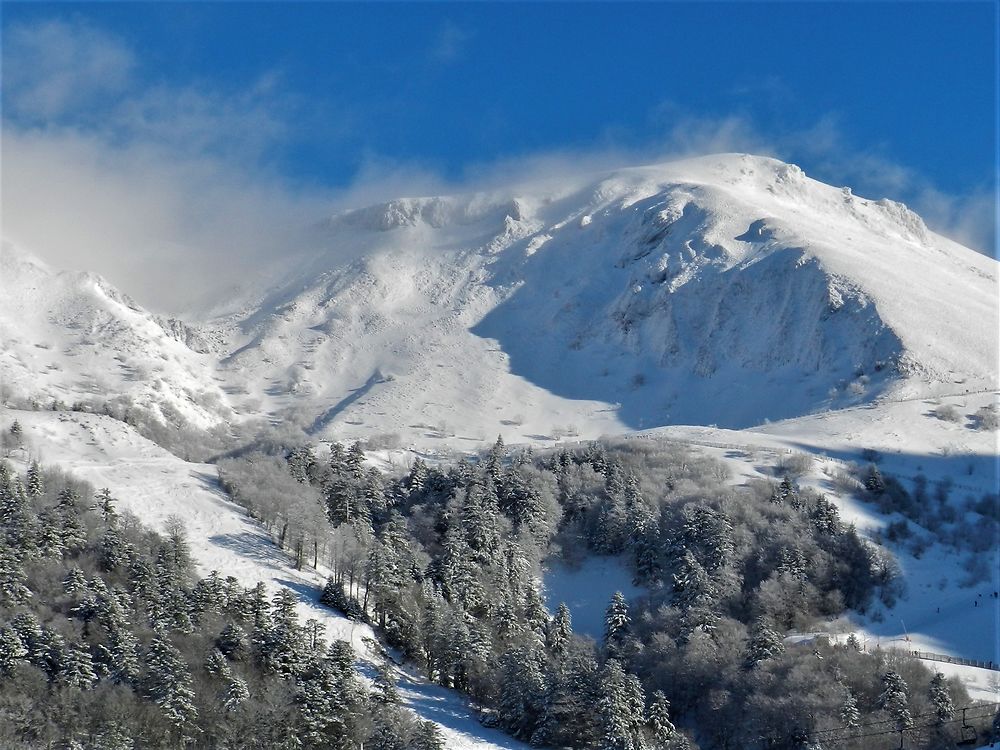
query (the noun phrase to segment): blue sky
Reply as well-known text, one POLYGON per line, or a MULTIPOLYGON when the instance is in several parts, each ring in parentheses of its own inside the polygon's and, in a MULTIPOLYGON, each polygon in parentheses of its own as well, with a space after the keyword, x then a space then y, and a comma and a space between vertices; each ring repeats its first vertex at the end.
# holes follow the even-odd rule
MULTIPOLYGON (((797 163, 817 179, 853 186, 858 194, 905 200, 941 230, 983 250, 992 243, 996 161, 996 2, 802 3, 484 4, 175 4, 3 4, 4 157, 19 152, 4 176, 5 188, 22 193, 22 175, 55 169, 48 184, 85 185, 103 174, 126 196, 129 176, 144 175, 168 195, 171 182, 195 183, 203 194, 238 204, 240 187, 254 193, 244 200, 288 204, 280 220, 291 223, 339 201, 356 202, 394 192, 455 188, 524 171, 526 164, 625 166, 693 152, 739 150, 768 153, 797 163), (74 161, 85 171, 64 174, 74 161)), ((43 237, 5 209, 5 217, 28 242, 51 247, 57 238, 43 237)), ((83 198, 68 188, 48 197, 59 205, 83 198)), ((167 241, 179 246, 195 240, 181 232, 167 241)))

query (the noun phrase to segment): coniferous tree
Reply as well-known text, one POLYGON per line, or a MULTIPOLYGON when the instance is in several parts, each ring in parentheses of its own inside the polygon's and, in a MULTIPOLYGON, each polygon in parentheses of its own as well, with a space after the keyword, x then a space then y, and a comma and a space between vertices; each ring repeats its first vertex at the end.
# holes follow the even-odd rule
POLYGON ((659 584, 662 572, 661 555, 661 543, 658 526, 652 513, 645 504, 640 503, 633 512, 632 530, 630 534, 631 547, 633 552, 634 566, 635 573, 633 579, 635 585, 655 586, 659 584))
POLYGON ((882 691, 878 699, 878 706, 889 714, 893 719, 898 730, 912 729, 913 721, 908 707, 907 686, 904 680, 897 672, 891 670, 882 675, 882 691))
POLYGON ((205 670, 214 677, 221 679, 229 677, 231 673, 231 669, 225 655, 217 648, 212 648, 209 652, 204 665, 205 670))
POLYGON ((13 677, 17 663, 26 658, 29 653, 18 633, 10 625, 5 625, 0 628, 0 677, 6 678, 13 677))
POLYGON ((114 500, 108 488, 103 488, 95 497, 95 501, 98 508, 106 525, 113 527, 117 521, 117 513, 114 507, 114 500))
POLYGON ((880 494, 884 492, 886 488, 886 483, 876 464, 870 464, 864 481, 864 485, 867 490, 873 494, 880 494))
POLYGON ((547 678, 542 713, 530 742, 534 745, 561 747, 587 747, 598 733, 593 707, 598 695, 598 665, 589 654, 574 653, 558 664, 547 678))
POLYGON ((27 472, 26 483, 27 494, 32 498, 37 498, 41 497, 44 491, 44 487, 41 469, 37 461, 33 461, 29 467, 27 472))
POLYGON ((4 542, 0 540, 0 606, 11 607, 24 602, 30 598, 31 592, 26 584, 27 578, 22 561, 15 548, 9 546, 4 542))
POLYGON ((843 698, 839 711, 839 717, 842 724, 847 728, 854 729, 860 727, 861 721, 861 716, 857 700, 851 690, 845 686, 843 698))
POLYGON ((499 695, 497 701, 498 716, 501 723, 507 731, 517 738, 529 740, 537 729, 543 716, 547 689, 543 659, 532 646, 526 645, 504 654, 500 659, 499 695))
POLYGON ((194 695, 189 669, 178 650, 162 635, 158 635, 153 638, 145 658, 146 672, 143 682, 145 694, 160 707, 168 721, 177 729, 182 730, 192 724, 197 714, 194 704, 194 695))
POLYGON ((105 670, 112 682, 133 684, 138 681, 141 670, 139 658, 139 644, 133 633, 125 627, 115 626, 109 631, 105 670))
POLYGON ((373 682, 374 690, 373 695, 373 699, 382 704, 389 705, 397 705, 401 703, 401 699, 396 686, 396 681, 392 666, 387 660, 383 660, 376 667, 376 673, 373 682))
POLYGON ((654 744, 654 750, 668 750, 677 738, 678 734, 675 726, 670 719, 670 705, 663 691, 657 690, 653 694, 647 714, 647 721, 654 744))
POLYGON ((498 435, 497 439, 488 454, 485 465, 487 474, 492 481, 495 487, 500 487, 502 482, 503 474, 503 463, 507 456, 507 451, 502 436, 498 435))
POLYGON ((708 632, 713 630, 718 619, 715 609, 717 590, 709 574, 690 551, 685 551, 678 564, 673 577, 673 601, 682 614, 683 640, 698 629, 708 632))
POLYGON ((26 491, 19 478, 3 473, 0 477, 0 545, 5 541, 14 549, 20 550, 22 555, 28 555, 34 551, 35 543, 35 525, 30 506, 30 493, 26 491))
POLYGON ((275 594, 269 621, 255 631, 252 638, 256 659, 266 671, 286 676, 294 676, 302 669, 306 656, 306 651, 303 631, 297 620, 295 597, 288 588, 282 588, 275 594))
POLYGON ((609 659, 601 673, 599 681, 599 689, 600 697, 595 708, 600 731, 599 747, 609 750, 643 750, 644 746, 642 731, 645 720, 645 702, 641 686, 636 676, 626 673, 615 659, 609 659))
POLYGON ((565 602, 560 602, 555 615, 546 628, 546 644, 550 651, 558 657, 565 653, 572 637, 572 620, 570 611, 565 602))
POLYGON ((762 617, 758 617, 753 624, 747 646, 747 651, 744 663, 745 669, 753 669, 762 661, 772 659, 784 653, 784 644, 780 634, 770 628, 766 620, 762 617))
POLYGON ((236 623, 230 621, 215 640, 216 647, 229 659, 233 661, 242 661, 249 655, 250 641, 246 631, 236 623))
POLYGON ((617 653, 623 644, 625 637, 629 634, 631 619, 629 615, 628 604, 622 592, 616 590, 605 613, 604 642, 605 646, 611 654, 617 653))
POLYGON ((948 721, 953 718, 955 711, 953 702, 949 693, 947 680, 944 674, 937 672, 932 679, 929 688, 929 695, 931 703, 934 708, 935 722, 937 726, 942 726, 948 721))
POLYGON ((13 445, 20 447, 23 443, 23 429, 18 420, 14 420, 9 429, 9 433, 12 439, 13 445))
POLYGON ((62 685, 73 687, 83 690, 90 689, 97 680, 92 658, 89 652, 80 645, 73 644, 68 646, 65 650, 60 669, 56 680, 62 685))
POLYGON ((445 750, 445 745, 444 740, 437 726, 431 721, 424 720, 419 722, 417 727, 409 744, 412 750, 445 750))
POLYGON ((228 712, 232 712, 249 700, 251 696, 249 689, 245 680, 237 675, 230 675, 227 689, 223 701, 223 707, 228 712))
POLYGON ((86 532, 81 522, 81 509, 79 505, 80 498, 77 492, 69 488, 65 488, 59 492, 55 509, 55 513, 60 550, 64 552, 76 552, 86 544, 86 532))

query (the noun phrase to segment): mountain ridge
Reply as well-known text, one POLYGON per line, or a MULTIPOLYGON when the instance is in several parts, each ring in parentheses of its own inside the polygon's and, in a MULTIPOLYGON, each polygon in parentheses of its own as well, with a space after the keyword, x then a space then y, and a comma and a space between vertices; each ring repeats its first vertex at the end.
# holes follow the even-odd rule
MULTIPOLYGON (((260 415, 313 428, 316 436, 397 434, 417 442, 486 440, 496 435, 537 441, 574 432, 584 437, 678 423, 742 427, 955 383, 996 387, 997 262, 930 232, 918 215, 892 200, 871 201, 809 179, 798 167, 763 157, 727 154, 622 170, 556 185, 552 180, 466 195, 399 199, 331 216, 325 224, 326 249, 300 261, 259 299, 233 306, 243 311, 193 325, 148 318, 182 347, 166 355, 187 378, 174 401, 205 401, 190 409, 202 422, 260 415)), ((16 331, 28 312, 5 305, 8 331, 16 331)), ((157 338, 144 329, 151 358, 159 357, 157 338)), ((50 318, 32 323, 38 331, 57 324, 50 318)))

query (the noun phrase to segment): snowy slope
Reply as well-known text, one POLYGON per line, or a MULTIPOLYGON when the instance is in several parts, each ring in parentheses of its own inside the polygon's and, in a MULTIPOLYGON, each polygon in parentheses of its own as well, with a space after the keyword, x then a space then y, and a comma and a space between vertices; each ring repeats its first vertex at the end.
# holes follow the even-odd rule
POLYGON ((300 425, 315 437, 363 438, 396 433, 406 445, 468 447, 502 434, 507 441, 540 443, 567 436, 593 437, 668 424, 711 424, 742 427, 866 403, 881 397, 916 397, 939 391, 997 387, 997 262, 929 232, 917 216, 893 201, 869 201, 807 178, 797 167, 762 157, 726 154, 615 172, 558 184, 546 180, 487 193, 399 200, 338 215, 326 222, 327 250, 308 257, 292 256, 286 276, 253 301, 229 300, 228 308, 242 311, 192 327, 156 319, 95 276, 59 273, 6 244, 1 261, 0 332, 4 341, 0 377, 18 395, 73 399, 129 393, 142 403, 170 405, 198 424, 259 415, 300 425))
MULTIPOLYGON (((1 411, 0 424, 7 425, 15 419, 21 423, 30 453, 48 466, 58 466, 98 488, 109 487, 119 509, 130 511, 158 531, 169 516, 176 515, 184 522, 196 566, 202 576, 213 570, 236 576, 245 587, 262 581, 273 591, 285 586, 298 596, 300 617, 317 619, 326 626, 326 637, 349 641, 362 659, 373 659, 362 639, 374 635, 367 625, 353 623, 317 603, 318 588, 325 580, 318 572, 295 570, 289 558, 272 542, 263 528, 246 516, 243 510, 228 500, 219 487, 215 466, 184 462, 135 433, 130 427, 104 416, 66 412, 1 411)), ((463 697, 399 670, 401 696, 419 715, 438 724, 449 748, 457 750, 516 750, 525 746, 496 731, 482 727, 463 697)))
POLYGON ((207 352, 209 344, 196 331, 177 320, 154 317, 96 274, 59 272, 22 249, 4 241, 0 254, 0 376, 5 398, 33 398, 46 405, 55 399, 66 404, 107 401, 123 396, 163 417, 165 411, 176 412, 196 426, 209 426, 230 413, 218 383, 211 376, 215 358, 207 352))
POLYGON ((247 402, 277 415, 295 410, 315 434, 361 436, 389 430, 428 444, 437 436, 538 441, 574 430, 587 437, 671 423, 745 426, 865 402, 881 395, 921 395, 936 387, 996 387, 997 262, 935 235, 908 209, 890 201, 869 201, 806 178, 796 166, 747 155, 723 155, 617 172, 577 186, 524 185, 491 194, 401 200, 338 216, 329 222, 329 254, 308 259, 255 307, 217 324, 234 352, 224 363, 226 377, 247 383, 247 402))

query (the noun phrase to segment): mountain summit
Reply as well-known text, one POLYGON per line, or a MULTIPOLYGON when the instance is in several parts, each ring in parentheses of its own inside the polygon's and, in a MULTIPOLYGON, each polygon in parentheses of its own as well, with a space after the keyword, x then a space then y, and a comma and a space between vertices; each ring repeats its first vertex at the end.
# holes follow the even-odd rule
MULTIPOLYGON (((11 303, 37 270, 5 246, 0 316, 7 338, 59 341, 60 355, 106 348, 110 330, 153 331, 143 341, 159 341, 182 372, 201 372, 197 386, 185 384, 199 410, 295 420, 317 436, 369 437, 376 433, 399 433, 418 440, 506 438, 532 440, 577 433, 584 437, 674 423, 738 427, 891 397, 996 387, 997 262, 930 232, 919 217, 898 202, 868 200, 808 178, 799 168, 770 158, 725 154, 619 171, 566 185, 540 184, 477 194, 403 199, 336 215, 326 223, 327 251, 305 260, 245 311, 183 330, 123 305, 101 304, 117 325, 70 327, 52 310, 82 304, 79 283, 48 293, 42 306, 11 303)), ((128 368, 132 357, 157 359, 156 344, 147 348, 117 348, 128 368)), ((160 366, 161 379, 172 393, 171 368, 160 366)), ((51 397, 46 375, 31 384, 51 397)), ((19 356, 5 351, 5 376, 19 356)), ((75 361, 100 369, 98 356, 75 361)))

